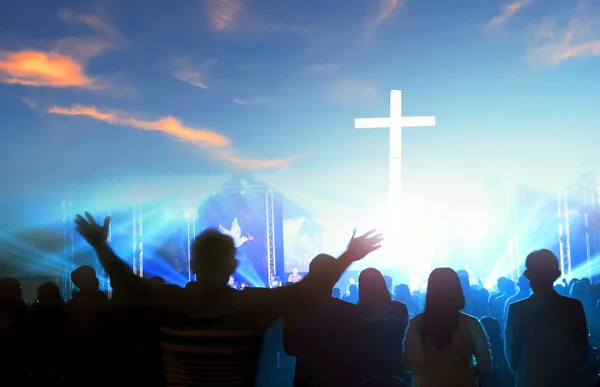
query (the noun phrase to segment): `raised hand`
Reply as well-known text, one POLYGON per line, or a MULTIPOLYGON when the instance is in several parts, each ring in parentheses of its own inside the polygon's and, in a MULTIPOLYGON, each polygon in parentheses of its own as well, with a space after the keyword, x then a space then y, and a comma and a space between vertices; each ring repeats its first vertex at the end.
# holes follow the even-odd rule
POLYGON ((75 220, 77 232, 92 246, 95 247, 105 243, 108 237, 110 221, 110 217, 106 217, 104 220, 103 225, 99 225, 95 220, 92 215, 85 211, 84 216, 78 214, 75 220))
POLYGON ((376 229, 374 229, 360 236, 356 237, 356 229, 353 233, 347 249, 348 258, 353 261, 358 261, 365 257, 369 254, 377 250, 381 247, 381 242, 383 241, 383 237, 382 233, 378 233, 376 229))

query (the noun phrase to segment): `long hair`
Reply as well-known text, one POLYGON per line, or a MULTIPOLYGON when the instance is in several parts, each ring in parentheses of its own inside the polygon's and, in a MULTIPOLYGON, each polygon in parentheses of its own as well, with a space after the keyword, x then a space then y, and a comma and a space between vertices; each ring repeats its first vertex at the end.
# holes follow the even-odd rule
POLYGON ((459 278, 456 272, 449 268, 436 268, 429 276, 424 313, 422 323, 422 337, 424 342, 426 338, 430 339, 438 350, 442 350, 448 347, 452 344, 453 335, 458 329, 460 312, 465 306, 465 299, 459 278))
POLYGON ((387 284, 382 274, 377 269, 369 268, 362 271, 359 276, 359 297, 358 304, 376 303, 391 300, 391 296, 387 286, 387 284))

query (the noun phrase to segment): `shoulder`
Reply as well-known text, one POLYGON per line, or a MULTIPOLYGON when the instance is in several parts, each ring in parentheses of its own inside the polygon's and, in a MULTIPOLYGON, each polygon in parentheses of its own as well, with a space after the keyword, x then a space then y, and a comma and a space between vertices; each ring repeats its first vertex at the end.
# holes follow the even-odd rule
POLYGON ((459 317, 459 321, 471 327, 477 327, 481 326, 481 322, 478 318, 466 313, 462 312, 460 312, 459 317))
POLYGON ((575 309, 584 307, 581 301, 575 298, 564 296, 557 294, 557 298, 566 306, 575 309))
POLYGON ((422 320, 425 314, 421 313, 416 315, 411 319, 410 320, 410 324, 413 325, 419 324, 422 320))

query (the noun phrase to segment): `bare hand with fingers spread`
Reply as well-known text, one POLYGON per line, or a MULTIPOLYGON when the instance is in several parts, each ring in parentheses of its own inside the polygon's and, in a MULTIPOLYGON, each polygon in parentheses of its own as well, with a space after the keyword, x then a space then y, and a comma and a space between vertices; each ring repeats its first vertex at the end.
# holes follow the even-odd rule
POLYGON ((377 230, 374 229, 356 238, 356 229, 353 233, 346 252, 343 257, 353 262, 360 260, 367 256, 369 254, 379 249, 383 240, 383 236, 382 233, 377 233, 377 230))
POLYGON ((87 212, 84 212, 85 217, 79 214, 77 215, 75 220, 77 232, 93 247, 99 246, 106 242, 108 237, 110 222, 111 218, 107 216, 104 220, 103 225, 99 225, 95 220, 92 215, 87 212))

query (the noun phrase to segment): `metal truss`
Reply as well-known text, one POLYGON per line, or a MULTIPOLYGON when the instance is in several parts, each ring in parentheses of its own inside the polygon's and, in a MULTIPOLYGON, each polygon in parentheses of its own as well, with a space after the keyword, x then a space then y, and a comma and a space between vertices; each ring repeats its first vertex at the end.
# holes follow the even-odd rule
POLYGON ((63 254, 62 287, 62 295, 65 300, 71 299, 73 289, 73 285, 71 279, 71 272, 75 269, 74 256, 74 218, 71 199, 67 198, 62 200, 62 222, 63 244, 63 254))
POLYGON ((132 225, 133 229, 132 238, 132 269, 134 274, 140 277, 143 277, 143 214, 142 204, 138 204, 133 206, 132 219, 132 225))
POLYGON ((271 278, 276 277, 276 259, 275 236, 274 206, 273 190, 269 189, 265 192, 266 224, 267 246, 267 264, 268 274, 267 283, 270 283, 271 278))
POLYGON ((558 218, 559 222, 558 227, 560 258, 560 264, 563 277, 570 281, 572 278, 571 245, 570 232, 569 213, 568 194, 564 192, 560 192, 557 197, 558 211, 558 218))

